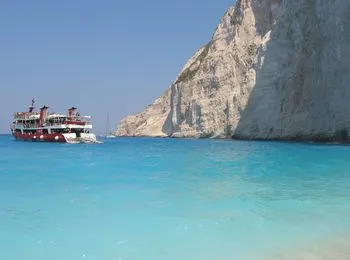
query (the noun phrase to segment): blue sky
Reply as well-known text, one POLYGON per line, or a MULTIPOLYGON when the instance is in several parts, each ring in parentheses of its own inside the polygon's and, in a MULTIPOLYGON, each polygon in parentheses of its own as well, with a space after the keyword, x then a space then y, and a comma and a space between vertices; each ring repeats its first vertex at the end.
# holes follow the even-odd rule
POLYGON ((38 107, 45 104, 50 106, 50 112, 65 112, 69 106, 77 106, 82 114, 91 114, 96 134, 105 132, 107 111, 109 111, 113 128, 127 114, 138 112, 164 92, 169 86, 185 63, 197 49, 209 41, 222 16, 234 1, 230 0, 211 1, 195 0, 190 1, 186 0, 169 1, 153 0, 144 1, 138 0, 121 1, 65 0, 56 1, 40 0, 0 0, 0 88, 1 92, 0 133, 8 133, 13 112, 25 110, 34 96, 38 107))

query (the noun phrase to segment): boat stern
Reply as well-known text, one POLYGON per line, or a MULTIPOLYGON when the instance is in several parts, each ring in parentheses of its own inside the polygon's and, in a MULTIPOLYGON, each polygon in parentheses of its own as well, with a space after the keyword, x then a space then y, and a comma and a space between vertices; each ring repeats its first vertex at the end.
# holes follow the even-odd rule
POLYGON ((78 137, 76 133, 65 133, 63 135, 67 143, 97 143, 97 140, 95 134, 91 133, 80 133, 78 137))

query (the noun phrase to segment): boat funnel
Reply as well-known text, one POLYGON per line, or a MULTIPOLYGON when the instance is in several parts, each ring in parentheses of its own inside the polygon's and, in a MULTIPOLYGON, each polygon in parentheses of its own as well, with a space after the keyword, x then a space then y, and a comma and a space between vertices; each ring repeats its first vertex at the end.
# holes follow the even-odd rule
POLYGON ((48 115, 48 108, 50 107, 44 106, 40 108, 40 126, 43 126, 46 119, 48 115))

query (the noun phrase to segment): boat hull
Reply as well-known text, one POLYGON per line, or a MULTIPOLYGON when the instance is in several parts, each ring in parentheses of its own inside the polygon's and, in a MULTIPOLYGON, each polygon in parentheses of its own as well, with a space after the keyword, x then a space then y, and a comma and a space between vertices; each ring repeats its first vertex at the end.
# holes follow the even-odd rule
POLYGON ((90 133, 89 134, 83 133, 82 133, 80 137, 77 137, 75 133, 59 134, 58 133, 52 134, 45 134, 37 133, 33 134, 19 133, 13 133, 14 138, 17 140, 21 141, 42 142, 46 142, 67 143, 97 143, 97 141, 95 135, 90 133))
POLYGON ((56 142, 65 143, 67 142, 66 139, 63 134, 29 134, 13 133, 13 135, 16 140, 23 141, 43 142, 56 142))

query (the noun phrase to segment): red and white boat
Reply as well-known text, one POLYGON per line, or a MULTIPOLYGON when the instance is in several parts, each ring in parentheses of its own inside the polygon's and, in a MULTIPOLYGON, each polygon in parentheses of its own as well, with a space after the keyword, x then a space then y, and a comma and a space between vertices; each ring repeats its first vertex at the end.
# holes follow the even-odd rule
POLYGON ((97 143, 95 134, 91 133, 92 127, 90 120, 91 120, 91 116, 80 116, 75 107, 69 108, 68 111, 68 115, 52 113, 48 113, 48 107, 46 106, 41 107, 39 112, 34 111, 34 104, 35 102, 33 98, 32 103, 29 107, 27 112, 16 112, 14 115, 13 122, 11 126, 11 131, 16 140, 31 141, 53 142, 72 143, 97 143))

